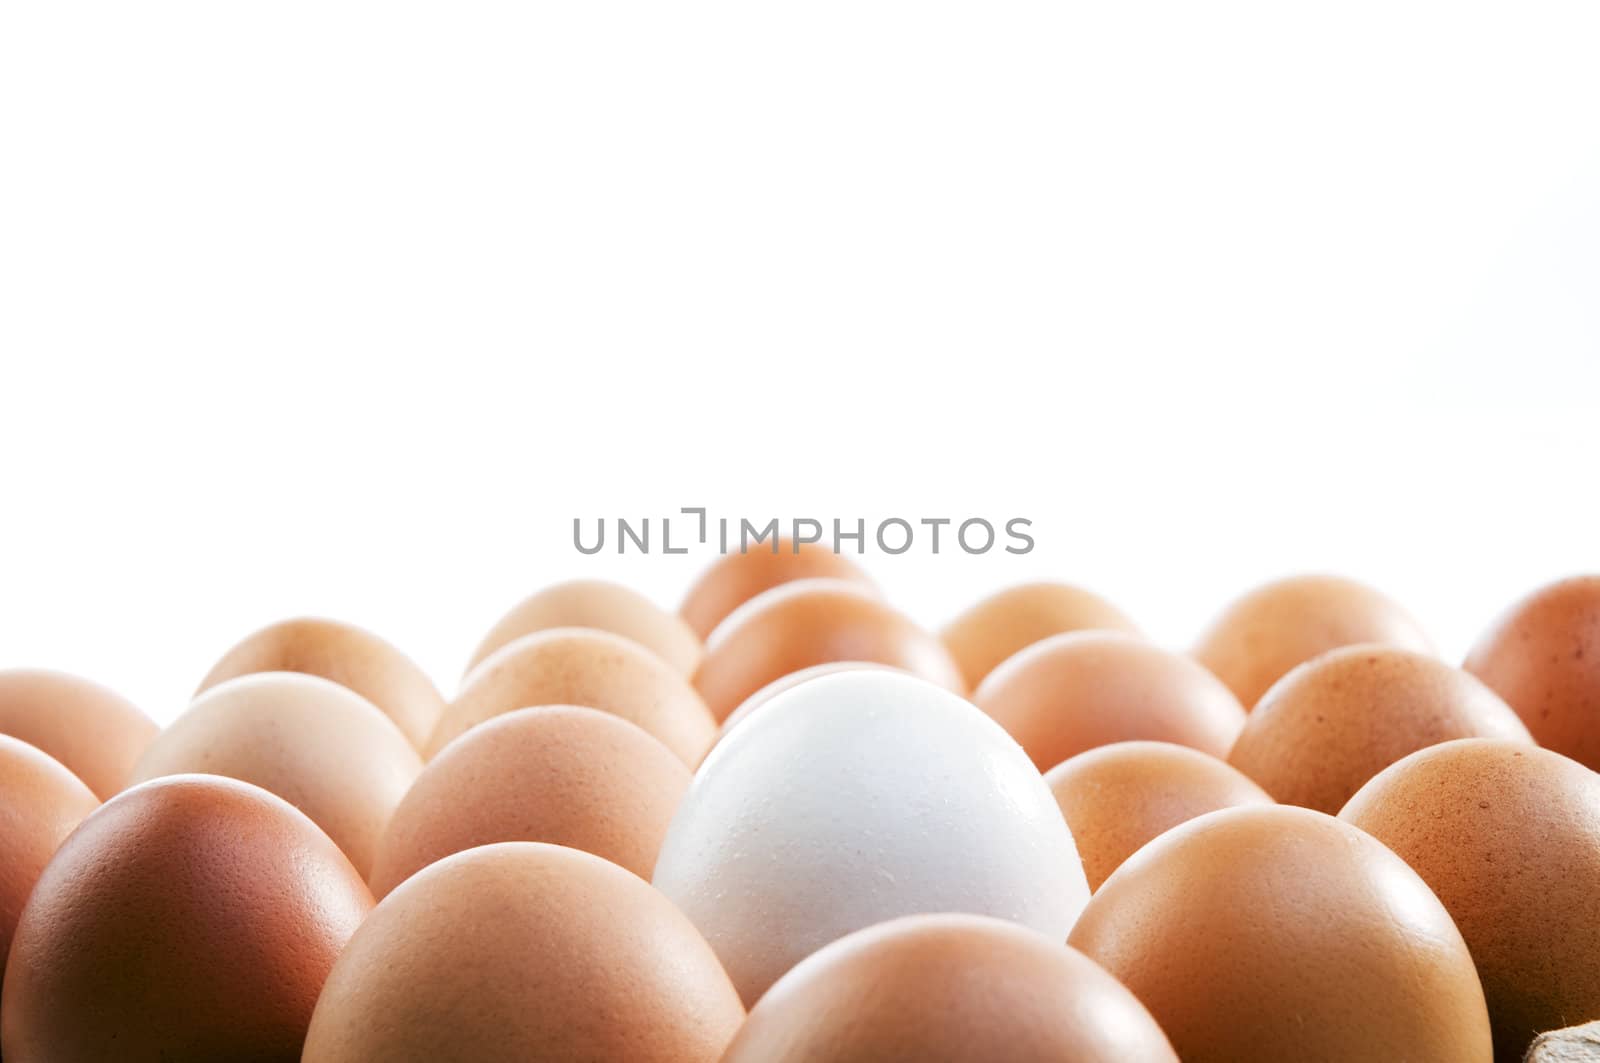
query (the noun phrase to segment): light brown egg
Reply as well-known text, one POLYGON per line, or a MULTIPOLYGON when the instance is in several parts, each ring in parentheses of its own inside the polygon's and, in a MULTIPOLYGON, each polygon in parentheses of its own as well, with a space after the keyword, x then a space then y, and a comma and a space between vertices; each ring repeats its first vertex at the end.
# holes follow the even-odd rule
POLYGON ((1433 650, 1428 638, 1401 606, 1375 590, 1354 581, 1330 576, 1299 576, 1260 586, 1229 605, 1204 634, 1193 652, 1196 658, 1226 683, 1247 710, 1251 709, 1269 687, 1295 666, 1332 649, 1360 643, 1385 644, 1427 653, 1433 650))
POLYGON ((1518 713, 1539 744, 1578 761, 1593 770, 1600 770, 1600 576, 1579 576, 1544 587, 1509 608, 1479 640, 1463 666, 1497 692, 1518 713))
POLYGON ((557 628, 593 628, 629 638, 651 651, 686 677, 693 675, 703 655, 703 642, 682 618, 666 611, 636 591, 614 583, 595 580, 578 580, 551 586, 522 601, 497 623, 474 653, 467 672, 505 644, 532 632, 557 628))
POLYGON ((1012 587, 979 601, 948 624, 939 635, 959 666, 969 689, 974 688, 998 665, 1018 651, 1049 636, 1079 630, 1112 630, 1132 634, 1140 633, 1131 620, 1111 603, 1089 591, 1063 583, 1037 582, 1012 587))
POLYGON ((236 778, 274 793, 305 813, 332 838, 363 877, 369 872, 380 838, 394 810, 421 769, 421 758, 395 724, 371 703, 349 689, 316 676, 289 672, 268 672, 239 677, 206 691, 150 745, 133 772, 134 782, 172 775, 206 773, 236 778))
POLYGON ((1071 1060, 1080 1063, 1176 1063, 1177 1057, 1149 1013, 1126 988, 1081 953, 1007 921, 973 915, 921 915, 897 919, 858 931, 819 950, 787 973, 757 1002, 722 1063, 915 1063, 970 1060, 1042 1063, 1071 1060))
POLYGON ((261 789, 212 775, 167 778, 129 789, 88 817, 66 841, 41 875, 15 934, 0 1005, 0 1053, 19 1063, 206 1063, 217 1060, 295 1063, 319 992, 340 951, 372 905, 367 888, 336 846, 301 813, 261 789))
POLYGON ((1471 737, 1503 738, 1532 743, 1527 730, 1504 702, 1472 676, 1428 655, 1385 646, 1356 646, 1335 650, 1298 666, 1270 688, 1251 713, 1228 759, 1231 764, 1262 786, 1274 799, 1335 815, 1366 780, 1409 753, 1443 741, 1471 737))
POLYGON ((730 553, 721 557, 705 570, 692 586, 680 608, 680 616, 701 639, 708 639, 712 632, 727 616, 756 595, 790 581, 818 578, 852 581, 870 592, 873 587, 871 580, 855 563, 819 544, 798 544, 780 538, 770 546, 754 546, 746 553, 730 553))
POLYGON ((812 679, 842 671, 863 670, 900 670, 888 665, 862 661, 838 661, 813 666, 789 673, 769 683, 747 699, 720 724, 719 739, 755 711, 781 693, 812 679))
POLYGON ((1230 807, 1273 803, 1271 797, 1256 784, 1218 758, 1184 746, 1164 742, 1128 741, 1103 746, 1075 755, 1049 771, 1045 776, 1073 834, 1091 891, 1098 889, 1103 881, 1135 851, 1169 829, 1204 814, 1230 807))
POLYGON ((1113 632, 1085 631, 1052 636, 1022 650, 993 670, 977 690, 973 700, 1013 736, 1043 772, 1087 749, 1120 741, 1153 740, 1186 745, 1219 757, 1225 756, 1244 722, 1245 712, 1225 686, 1191 658, 1164 650, 1138 637, 1113 632))
POLYGON ((122 790, 136 761, 159 730, 156 724, 127 700, 100 685, 72 675, 47 670, 19 669, 0 671, 0 734, 9 735, 40 749, 78 776, 102 801, 122 790))
POLYGON ((435 685, 410 658, 380 637, 353 625, 321 618, 295 618, 268 626, 247 637, 225 654, 201 683, 196 695, 229 679, 260 672, 296 672, 319 676, 355 691, 388 715, 418 749, 428 740, 445 704, 435 685))
POLYGON ((643 728, 690 765, 696 765, 715 739, 716 725, 701 698, 688 681, 658 657, 622 636, 589 629, 556 629, 525 635, 495 652, 474 670, 466 686, 441 717, 427 751, 430 757, 473 726, 515 709, 552 705, 575 705, 607 711, 643 728))
POLYGON ((715 718, 721 722, 764 686, 791 673, 820 664, 844 661, 864 661, 893 666, 959 693, 966 691, 958 668, 939 640, 861 586, 836 580, 793 581, 750 600, 723 623, 710 643, 695 682, 715 718))
POLYGON ((631 1063, 715 1063, 744 1018, 743 1006, 713 952, 685 916, 640 878, 600 858, 568 847, 514 841, 470 850, 433 864, 390 893, 355 935, 327 982, 307 1039, 303 1063, 479 1063, 492 1060, 613 1060, 631 1063))
POLYGON ((556 706, 520 710, 502 715, 466 732, 430 762, 399 806, 384 835, 369 883, 380 899, 415 872, 457 851, 503 841, 541 841, 593 852, 647 879, 652 873, 663 836, 692 775, 677 755, 636 725, 611 714, 588 708, 556 706))
POLYGON ((1371 837, 1319 812, 1284 806, 1251 806, 1210 813, 1168 831, 1137 852, 1102 884, 1069 936, 1069 942, 1116 976, 1152 1013, 1185 1063, 1281 1063, 1286 1060, 1409 1060, 1442 1063, 1487 1063, 1492 1054, 1488 1015, 1471 956, 1445 909, 1412 870, 1371 837))
POLYGON ((1472 951, 1486 993, 1499 1060, 1517 1061, 1536 1033, 1600 1018, 1600 776, 1560 754, 1514 742, 1470 739, 1433 746, 1405 758, 1377 775, 1352 798, 1339 817, 1367 832, 1405 859, 1440 897, 1472 951))

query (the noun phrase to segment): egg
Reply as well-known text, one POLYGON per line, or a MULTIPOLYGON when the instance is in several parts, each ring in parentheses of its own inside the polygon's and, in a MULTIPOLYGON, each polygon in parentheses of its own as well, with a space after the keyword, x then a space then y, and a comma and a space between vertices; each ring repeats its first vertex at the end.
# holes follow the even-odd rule
POLYGON ((1536 1033, 1600 1018, 1600 826, 1600 776, 1562 755, 1517 742, 1470 738, 1434 746, 1405 757, 1370 780, 1341 811, 1340 818, 1369 833, 1408 862, 1440 898, 1472 951, 1486 993, 1499 1060, 1518 1060, 1536 1033))
POLYGON ((694 682, 717 720, 722 721, 764 686, 788 674, 820 664, 842 661, 864 661, 893 666, 958 692, 966 690, 958 669, 939 640, 861 586, 834 580, 794 581, 752 599, 724 621, 711 641, 694 682))
POLYGON ((1296 665, 1335 648, 1362 643, 1384 644, 1426 653, 1433 651, 1429 639, 1402 607, 1372 588, 1339 577, 1310 575, 1288 578, 1259 587, 1232 603, 1203 634, 1193 652, 1197 659, 1226 683, 1246 709, 1252 708, 1269 687, 1296 665))
POLYGON ((637 592, 617 584, 598 580, 576 580, 551 586, 522 601, 496 624, 474 653, 468 671, 500 647, 534 631, 569 627, 598 629, 628 638, 648 649, 686 677, 693 675, 703 654, 702 640, 681 617, 662 609, 637 592))
POLYGON ((705 934, 748 1004, 800 959, 844 934, 890 918, 924 912, 966 912, 1007 918, 1058 939, 1065 935, 1089 893, 1071 836, 1045 781, 1015 742, 970 703, 932 683, 896 672, 852 670, 813 679, 781 694, 727 735, 700 767, 668 830, 653 881, 705 934))
POLYGON ((1251 714, 1228 758, 1231 764, 1262 786, 1278 801, 1336 814, 1362 784, 1390 764, 1419 749, 1456 738, 1493 737, 1531 742, 1527 729, 1504 702, 1475 678, 1428 655, 1385 646, 1353 646, 1330 652, 1296 667, 1268 690, 1251 714))
POLYGON ((1470 652, 1464 667, 1503 697, 1520 716, 1539 744, 1576 760, 1594 770, 1600 770, 1600 576, 1580 576, 1542 588, 1514 605, 1492 625, 1470 652))
POLYGON ((743 1020, 743 1007, 708 945, 682 914, 638 877, 596 856, 562 846, 527 842, 509 842, 472 849, 431 865, 385 897, 351 941, 328 980, 307 1036, 303 1063, 478 1063, 491 1060, 612 1060, 630 1063, 715 1063, 743 1020))
POLYGON ((1183 744, 1220 757, 1227 753, 1244 722, 1245 713, 1228 689, 1205 669, 1186 656, 1166 651, 1140 638, 1116 632, 1085 631, 1052 636, 1023 649, 992 671, 976 691, 974 701, 1021 744, 1042 771, 1086 750, 1119 741, 1152 740, 1183 744))
POLYGON ((78 776, 102 801, 122 790, 137 759, 159 730, 154 722, 127 700, 102 686, 75 676, 47 670, 18 669, 0 671, 0 734, 12 736, 41 750, 78 776))
POLYGON ((717 626, 740 606, 760 593, 790 581, 818 578, 851 581, 871 593, 873 584, 861 568, 847 558, 819 544, 776 539, 771 546, 757 545, 742 553, 726 553, 706 569, 690 588, 680 608, 680 616, 701 639, 708 639, 717 626))
POLYGON ((325 977, 373 903, 365 885, 331 840, 288 803, 248 784, 212 776, 165 778, 127 790, 92 814, 66 841, 42 873, 15 933, 0 1004, 0 1054, 19 1063, 210 1063, 217 1060, 298 1062, 305 1032, 325 977))
POLYGON ((1177 1063, 1177 1056, 1148 1012, 1127 989, 1081 953, 1014 924, 987 917, 948 914, 904 917, 858 931, 822 948, 782 977, 753 1009, 722 1063, 921 1063, 932 1060, 1104 1063, 1177 1063))
POLYGON ((1248 778, 1218 758, 1187 747, 1164 742, 1130 741, 1101 746, 1078 754, 1055 766, 1045 777, 1075 839, 1091 891, 1098 890, 1106 878, 1139 848, 1173 827, 1204 814, 1230 807, 1273 803, 1272 798, 1248 778))
POLYGON ((968 688, 974 688, 1001 662, 1025 647, 1055 634, 1088 629, 1103 629, 1139 634, 1133 622, 1110 602, 1086 590, 1063 583, 1039 582, 1011 587, 986 598, 969 608, 946 626, 939 635, 960 668, 968 688))
POLYGON ((501 714, 521 708, 551 705, 574 705, 607 711, 639 726, 665 744, 688 766, 697 764, 716 737, 716 724, 698 693, 683 676, 653 654, 622 636, 588 629, 555 629, 526 635, 502 647, 476 668, 464 688, 441 718, 427 750, 430 757, 468 729, 501 714))
POLYGON ((230 679, 259 672, 297 672, 321 677, 353 690, 388 715, 413 744, 420 748, 429 738, 445 702, 433 683, 412 660, 386 641, 354 625, 322 618, 296 618, 273 624, 250 635, 227 652, 200 684, 197 694, 230 679))
POLYGON ((645 878, 652 873, 663 836, 690 780, 690 771, 676 755, 640 728, 609 713, 581 707, 555 706, 520 710, 502 715, 464 733, 429 763, 400 804, 384 834, 369 884, 380 898, 418 870, 453 853, 481 845, 506 841, 539 841, 565 845, 599 855, 645 878))
POLYGON ((245 675, 207 690, 151 744, 132 773, 134 782, 187 773, 207 773, 240 779, 276 794, 309 816, 338 845, 363 877, 370 871, 379 840, 392 814, 421 769, 420 756, 394 723, 371 703, 349 689, 316 676, 288 671, 245 675))
POLYGON ((777 695, 811 679, 841 671, 860 670, 896 670, 892 666, 860 661, 838 661, 813 666, 789 673, 769 683, 748 698, 720 724, 719 738, 754 712, 769 702, 777 695))
POLYGON ((1280 1063, 1285 1060, 1401 1060, 1484 1063, 1492 1058, 1488 1014, 1471 956, 1443 905, 1404 862, 1371 837, 1332 817, 1306 809, 1278 806, 1249 806, 1209 813, 1166 832, 1134 854, 1102 883, 1067 940, 1117 978, 1150 1010, 1184 1063, 1280 1063))

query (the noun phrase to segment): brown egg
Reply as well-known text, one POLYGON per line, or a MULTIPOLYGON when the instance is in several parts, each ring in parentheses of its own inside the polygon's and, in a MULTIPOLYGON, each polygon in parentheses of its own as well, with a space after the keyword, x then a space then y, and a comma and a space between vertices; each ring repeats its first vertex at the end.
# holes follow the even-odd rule
POLYGON ((133 781, 191 773, 222 775, 254 784, 292 803, 329 835, 363 876, 369 872, 380 838, 395 809, 422 767, 419 755, 392 721, 372 704, 349 689, 316 676, 287 672, 268 672, 240 677, 206 691, 150 745, 133 772, 133 781))
POLYGON ((704 653, 701 639, 682 618, 664 610, 639 593, 618 584, 594 580, 581 580, 556 584, 524 600, 500 620, 474 652, 468 672, 497 649, 527 634, 555 628, 593 628, 629 638, 657 655, 686 677, 693 675, 704 653))
POLYGON ((44 670, 22 669, 0 671, 0 734, 9 735, 38 748, 77 775, 102 801, 122 790, 137 759, 157 733, 158 726, 127 700, 100 685, 68 674, 44 670))
POLYGON ((834 580, 794 581, 750 600, 726 620, 709 644, 695 683, 718 722, 725 719, 747 699, 780 677, 815 665, 841 661, 865 661, 893 666, 960 693, 966 690, 955 663, 938 639, 858 585, 834 580))
POLYGON ((1049 771, 1046 778, 1076 842, 1090 889, 1097 890, 1105 879, 1133 853, 1163 832, 1198 816, 1229 807, 1273 803, 1271 797, 1256 784, 1218 758, 1187 747, 1164 742, 1128 741, 1098 747, 1073 756, 1049 771))
POLYGON ((327 982, 307 1036, 304 1063, 476 1063, 493 1060, 612 1060, 633 1063, 715 1063, 744 1018, 743 1006, 710 947, 680 911, 638 877, 598 857, 563 846, 511 841, 470 850, 432 865, 405 882, 382 902, 352 940, 327 982))
POLYGON ((1528 732, 1509 707, 1474 677, 1425 654, 1384 646, 1356 646, 1335 650, 1298 666, 1271 688, 1251 713, 1228 759, 1231 764, 1262 786, 1274 799, 1335 815, 1368 778, 1412 752, 1440 742, 1467 737, 1495 737, 1531 743, 1528 732))
POLYGON ((88 817, 45 868, 17 928, 0 1003, 0 1050, 8 1061, 64 1063, 201 1063, 223 1060, 293 1063, 299 1059, 302 1041, 322 985, 338 954, 373 904, 367 888, 333 842, 290 805, 256 787, 211 775, 167 778, 128 790, 88 817))
POLYGON ((639 726, 665 744, 688 765, 696 765, 715 739, 716 725, 701 698, 687 680, 659 658, 627 638, 590 629, 556 629, 525 635, 495 652, 474 670, 463 690, 442 716, 427 750, 430 757, 468 729, 501 714, 521 708, 555 705, 575 705, 607 711, 639 726))
POLYGON ((1444 908, 1412 870, 1371 837, 1319 812, 1283 806, 1251 806, 1210 813, 1168 831, 1134 854, 1101 885, 1069 936, 1069 942, 1116 976, 1149 1009, 1185 1063, 1281 1063, 1286 1060, 1408 1060, 1444 1063, 1486 1063, 1492 1057, 1488 1015, 1472 958, 1444 908))
POLYGON ((1138 637, 1113 632, 1085 631, 1053 636, 1027 647, 993 670, 977 690, 973 700, 1020 743, 1042 772, 1089 748, 1129 740, 1154 740, 1186 745, 1219 757, 1225 757, 1244 721, 1245 713, 1224 685, 1189 657, 1164 650, 1138 637))
POLYGON ((1377 775, 1354 796, 1339 816, 1372 835, 1406 860, 1426 881, 1452 915, 1477 962, 1494 1028, 1497 1059, 1518 1060, 1536 1033, 1600 1018, 1600 829, 1600 776, 1559 754, 1515 742, 1473 739, 1440 744, 1410 755, 1377 775))
POLYGON ((1193 652, 1196 658, 1226 683, 1248 711, 1273 683, 1298 664, 1336 648, 1359 643, 1383 644, 1430 653, 1433 647, 1416 623, 1400 606, 1377 591, 1353 581, 1329 576, 1301 576, 1263 585, 1232 603, 1210 626, 1193 652))
POLYGON ((1519 715, 1540 745, 1572 758, 1594 770, 1600 770, 1600 576, 1582 576, 1551 584, 1517 603, 1486 632, 1468 656, 1464 667, 1497 692, 1519 715))
POLYGON ((1052 635, 1081 630, 1113 630, 1136 635, 1139 631, 1129 618, 1108 601, 1088 591, 1064 583, 1040 582, 1010 587, 973 605, 945 627, 940 636, 961 670, 968 688, 974 688, 999 664, 1021 649, 1052 635))
POLYGON ((445 703, 432 681, 403 653, 374 634, 350 624, 319 618, 296 618, 271 625, 252 634, 226 653, 201 683, 197 694, 234 677, 261 672, 296 672, 319 676, 355 691, 388 715, 418 749, 428 740, 445 703))
POLYGON ((818 578, 851 581, 870 591, 874 584, 855 563, 819 544, 799 544, 779 539, 770 546, 753 546, 747 553, 727 553, 706 569, 691 587, 680 609, 680 616, 701 639, 706 639, 727 616, 756 595, 790 581, 818 578))
POLYGON ((813 666, 790 673, 772 681, 745 700, 736 710, 723 720, 719 730, 719 739, 735 726, 777 695, 812 679, 842 671, 865 670, 882 670, 899 671, 891 666, 861 661, 838 661, 813 666))
POLYGON ((1177 1056, 1148 1012, 1128 990, 1081 953, 1008 921, 973 915, 921 915, 895 919, 853 933, 819 950, 787 973, 757 1002, 722 1063, 914 1063, 949 1061, 1176 1063, 1177 1056))
POLYGON ((401 803, 383 838, 370 880, 374 893, 380 898, 417 871, 453 853, 481 845, 507 841, 540 841, 569 846, 599 855, 646 879, 651 875, 664 834, 692 776, 677 755, 639 727, 609 713, 581 707, 555 706, 520 710, 497 717, 466 732, 430 762, 401 803))

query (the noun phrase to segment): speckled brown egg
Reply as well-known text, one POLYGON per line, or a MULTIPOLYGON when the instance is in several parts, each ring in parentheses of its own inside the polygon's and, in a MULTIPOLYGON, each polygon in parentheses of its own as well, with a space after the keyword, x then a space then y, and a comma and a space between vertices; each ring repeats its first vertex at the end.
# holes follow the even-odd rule
POLYGON ((629 638, 656 654, 684 676, 693 676, 704 652, 701 639, 682 618, 661 608, 640 593, 614 583, 596 580, 576 580, 551 586, 522 601, 499 621, 474 652, 468 670, 511 641, 533 632, 557 628, 593 628, 629 638))
POLYGON ((324 979, 372 903, 368 889, 340 851, 308 818, 280 799, 248 784, 212 776, 179 776, 128 789, 86 819, 45 868, 17 928, 0 1003, 0 1048, 6 1059, 26 1063, 211 1063, 221 1060, 295 1063, 324 979))
POLYGON ((1336 814, 1365 782, 1388 765, 1421 748, 1457 738, 1492 737, 1532 743, 1527 731, 1515 714, 1499 697, 1470 675, 1426 654, 1384 646, 1354 646, 1330 652, 1296 667, 1270 689, 1252 711, 1228 759, 1231 764, 1257 782, 1278 801, 1336 814))
POLYGON ((977 690, 973 699, 1021 744, 1042 772, 1085 750, 1120 741, 1153 740, 1186 745, 1220 757, 1225 756, 1243 724, 1245 712, 1225 686, 1191 658, 1165 650, 1135 636, 1112 632, 1084 631, 1053 636, 1025 648, 994 669, 977 690))
POLYGON ((727 616, 756 595, 790 581, 819 578, 851 581, 870 591, 874 584, 857 564, 819 544, 798 544, 781 538, 767 545, 753 546, 748 552, 726 554, 709 566, 693 584, 680 608, 680 616, 701 639, 706 639, 727 616))
POLYGON ((510 842, 469 850, 429 866, 386 897, 351 941, 327 982, 307 1038, 303 1063, 480 1063, 492 1060, 588 1060, 636 1063, 714 1063, 741 1025, 744 1008, 713 952, 685 916, 640 878, 594 855, 553 844, 510 842))
POLYGON ((1365 643, 1390 645, 1425 653, 1433 651, 1428 638, 1405 610, 1383 594, 1362 584, 1338 577, 1313 575, 1288 578, 1259 587, 1230 604, 1202 636, 1194 651, 1196 658, 1226 683, 1248 711, 1272 684, 1298 664, 1341 646, 1365 643))
POLYGON ((855 584, 832 580, 793 581, 750 600, 723 623, 710 642, 695 683, 718 722, 725 719, 762 687, 789 674, 815 665, 843 661, 864 661, 893 666, 962 694, 966 690, 958 668, 938 639, 870 592, 855 584))
POLYGON ((1104 880, 1134 852, 1167 830, 1203 814, 1231 807, 1273 803, 1271 797, 1251 780, 1216 757, 1187 747, 1164 742, 1131 741, 1102 746, 1076 755, 1053 768, 1045 775, 1075 840, 1090 889, 1096 891, 1104 880))
POLYGON ((1465 667, 1498 693, 1518 713, 1539 744, 1576 760, 1594 770, 1600 770, 1600 576, 1578 576, 1544 587, 1511 607, 1480 639, 1467 658, 1465 667))
POLYGON ((1514 742, 1472 739, 1441 744, 1415 753, 1379 773, 1352 798, 1339 817, 1371 834, 1407 861, 1442 900, 1470 947, 1482 979, 1493 1024, 1498 1060, 1517 1061, 1536 1033, 1600 1018, 1600 775, 1557 753, 1514 742))
POLYGON ((1138 635, 1138 629, 1128 617, 1108 601, 1084 589, 1058 582, 1035 582, 1012 587, 981 600, 950 622, 940 635, 961 670, 968 688, 974 688, 1000 663, 1022 649, 1049 636, 1079 630, 1112 630, 1138 635))
POLYGON ((103 801, 122 790, 137 759, 155 736, 158 726, 134 705, 107 688, 75 676, 47 670, 19 669, 0 671, 0 734, 9 735, 40 749, 78 776, 103 801))
POLYGON ((1488 1063, 1492 1056, 1489 1018, 1472 958, 1448 914, 1420 877, 1378 841, 1338 820, 1310 810, 1283 806, 1253 806, 1213 812, 1171 829, 1134 854, 1101 885, 1069 936, 1069 942, 1114 975, 1149 1009, 1185 1063, 1281 1063, 1286 1060, 1408 1060, 1432 1063, 1488 1063))
POLYGON ((318 676, 353 690, 385 712, 418 749, 428 740, 445 704, 433 682, 402 652, 374 634, 353 625, 322 618, 296 618, 273 624, 252 634, 228 651, 200 684, 197 694, 229 679, 258 672, 298 672, 318 676))
POLYGON ((360 695, 331 681, 300 673, 270 672, 243 676, 207 690, 151 744, 132 774, 135 781, 189 773, 208 773, 238 779, 264 788, 296 806, 332 838, 363 877, 369 872, 379 840, 391 815, 422 767, 419 754, 389 718, 360 695))
POLYGON ((639 727, 612 714, 581 707, 557 706, 519 710, 497 717, 465 733, 431 761, 400 804, 385 833, 369 883, 380 898, 417 871, 453 853, 481 845, 507 841, 551 842, 597 854, 647 879, 653 871, 661 841, 691 778, 689 770, 675 754, 639 727))
POLYGON ((1007 921, 972 915, 921 915, 897 919, 853 933, 821 949, 787 973, 756 1003, 723 1063, 925 1063, 929 1061, 1006 1061, 1010 1063, 1176 1063, 1177 1058, 1158 1025, 1129 991, 1079 952, 1007 921))
POLYGON ((574 705, 607 711, 639 726, 666 745, 688 765, 696 765, 715 739, 716 723, 690 682, 658 657, 622 636, 589 629, 555 629, 526 635, 499 649, 475 669, 461 693, 443 714, 427 749, 430 757, 468 729, 501 714, 518 709, 551 705, 574 705))

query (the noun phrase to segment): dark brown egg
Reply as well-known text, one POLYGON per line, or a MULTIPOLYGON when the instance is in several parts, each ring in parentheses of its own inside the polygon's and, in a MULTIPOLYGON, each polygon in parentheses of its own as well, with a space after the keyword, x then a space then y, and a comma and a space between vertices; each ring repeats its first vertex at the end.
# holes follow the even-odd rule
POLYGON ((0 734, 10 735, 43 751, 78 776, 103 801, 123 789, 137 760, 158 731, 156 724, 127 700, 98 684, 67 674, 43 670, 23 669, 0 671, 0 734))
POLYGON ((214 776, 179 776, 129 789, 88 817, 45 868, 17 928, 0 1003, 0 1049, 8 1061, 60 1063, 208 1063, 225 1060, 293 1063, 299 1059, 303 1038, 322 985, 340 951, 373 904, 367 888, 334 843, 291 805, 256 787, 214 776))
POLYGON ((1352 798, 1339 817, 1371 834, 1407 861, 1439 896, 1472 951, 1486 993, 1499 1060, 1518 1061, 1536 1033, 1600 1018, 1600 775, 1559 754, 1517 742, 1472 739, 1445 743, 1415 753, 1379 773, 1352 798))
POLYGON ((640 593, 618 584, 597 580, 577 580, 551 586, 522 601, 496 624, 474 653, 468 671, 496 650, 526 634, 556 628, 594 628, 629 638, 657 655, 685 676, 693 676, 703 654, 702 640, 681 617, 662 609, 640 593))
POLYGON ((790 581, 818 578, 852 581, 869 590, 873 584, 857 564, 819 544, 801 544, 779 539, 770 544, 753 546, 748 552, 726 554, 707 568, 692 586, 680 608, 680 615, 701 639, 707 639, 719 623, 740 606, 760 593, 790 581))
POLYGON ((1011 587, 980 601, 948 624, 940 636, 959 666, 969 689, 975 688, 997 665, 1023 648, 1052 635, 1081 630, 1112 630, 1138 635, 1138 630, 1128 617, 1108 601, 1089 591, 1063 583, 1039 582, 1011 587))

